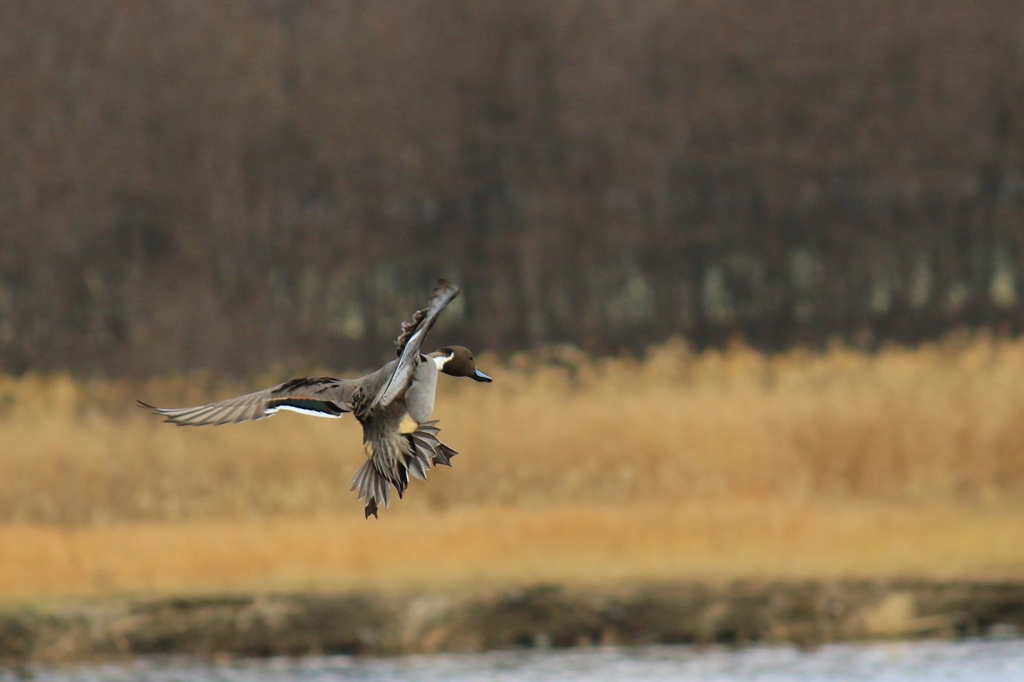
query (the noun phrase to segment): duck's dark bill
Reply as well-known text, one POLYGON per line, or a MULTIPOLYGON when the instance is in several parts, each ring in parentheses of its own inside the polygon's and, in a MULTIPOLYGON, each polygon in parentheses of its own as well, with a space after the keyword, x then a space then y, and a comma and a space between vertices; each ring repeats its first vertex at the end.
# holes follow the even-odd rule
POLYGON ((493 379, 478 369, 476 369, 474 374, 470 377, 479 382, 491 382, 493 379))

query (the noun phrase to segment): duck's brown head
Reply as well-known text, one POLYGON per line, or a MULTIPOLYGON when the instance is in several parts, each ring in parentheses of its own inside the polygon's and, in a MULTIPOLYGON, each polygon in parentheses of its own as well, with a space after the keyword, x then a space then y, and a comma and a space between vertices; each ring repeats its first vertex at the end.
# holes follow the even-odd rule
POLYGON ((492 378, 477 369, 472 352, 464 346, 449 346, 440 349, 430 355, 438 364, 440 371, 451 376, 468 377, 480 382, 491 382, 492 378))

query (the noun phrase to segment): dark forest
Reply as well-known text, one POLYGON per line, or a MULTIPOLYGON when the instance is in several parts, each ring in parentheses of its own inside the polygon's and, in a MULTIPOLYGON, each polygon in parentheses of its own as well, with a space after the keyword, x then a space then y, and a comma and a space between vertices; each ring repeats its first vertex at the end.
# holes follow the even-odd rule
POLYGON ((3 0, 0 4, 0 371, 143 377, 203 369, 245 378, 272 366, 353 368, 371 365, 387 355, 401 319, 425 301, 434 280, 444 276, 466 288, 433 337, 501 354, 566 341, 598 354, 636 351, 678 335, 700 348, 738 340, 767 351, 839 340, 869 349, 889 341, 913 343, 963 327, 1017 334, 1024 326, 1024 4, 1002 0, 711 0, 624 2, 565 0, 340 1, 256 0, 3 0))

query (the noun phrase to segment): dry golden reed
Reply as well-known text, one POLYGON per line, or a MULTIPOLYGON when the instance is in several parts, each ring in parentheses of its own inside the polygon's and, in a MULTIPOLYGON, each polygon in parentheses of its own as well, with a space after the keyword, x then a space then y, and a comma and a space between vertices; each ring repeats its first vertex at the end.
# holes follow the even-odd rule
POLYGON ((483 506, 431 512, 398 510, 377 522, 352 514, 310 517, 120 523, 73 526, 0 524, 0 600, 31 600, 43 597, 122 594, 180 594, 363 590, 448 592, 545 583, 607 587, 650 581, 726 581, 736 579, 1020 579, 1024 574, 1024 515, 1012 511, 927 505, 906 506, 868 503, 809 506, 764 502, 603 505, 557 504, 535 509, 483 506))
POLYGON ((375 520, 365 521, 347 482, 363 458, 355 419, 327 420, 284 414, 262 422, 213 428, 174 428, 134 405, 135 397, 167 406, 194 404, 274 383, 277 376, 245 386, 213 386, 206 377, 166 379, 140 386, 108 381, 78 381, 62 376, 0 378, 0 600, 119 593, 189 593, 232 590, 455 589, 478 585, 549 582, 602 584, 640 580, 763 578, 919 577, 1020 578, 1024 570, 1024 342, 962 336, 910 350, 893 347, 871 355, 837 346, 821 354, 801 350, 769 357, 742 347, 694 354, 678 341, 653 349, 643 359, 591 359, 571 348, 553 347, 531 355, 481 362, 496 381, 488 386, 443 377, 437 409, 446 442, 461 451, 452 469, 440 468, 375 520))
MULTIPOLYGON (((412 512, 483 504, 534 508, 547 505, 668 503, 782 500, 795 503, 847 500, 940 504, 1015 505, 1024 490, 1024 342, 979 337, 953 337, 912 350, 892 347, 871 355, 838 346, 821 353, 798 350, 770 357, 742 347, 694 354, 678 341, 651 350, 644 359, 589 359, 569 347, 480 363, 496 380, 487 385, 442 377, 437 411, 444 441, 461 452, 451 469, 434 470, 427 485, 415 481, 399 507, 412 512)), ((358 425, 353 418, 327 420, 284 414, 261 422, 212 428, 176 428, 134 406, 134 398, 171 406, 217 399, 286 378, 210 390, 206 381, 162 380, 143 385, 33 375, 0 379, 0 521, 73 523, 237 518, 341 513, 361 515, 348 481, 362 460, 358 425)))

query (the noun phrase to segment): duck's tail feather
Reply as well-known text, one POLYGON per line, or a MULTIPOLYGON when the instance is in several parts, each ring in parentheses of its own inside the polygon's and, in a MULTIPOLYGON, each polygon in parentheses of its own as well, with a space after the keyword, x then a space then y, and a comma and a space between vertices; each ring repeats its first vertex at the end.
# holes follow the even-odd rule
POLYGON ((368 459, 357 472, 351 480, 352 484, 351 490, 358 490, 358 499, 365 499, 365 519, 371 515, 378 518, 378 509, 381 504, 386 508, 390 505, 390 493, 391 483, 377 469, 372 459, 368 459))
POLYGON ((417 430, 408 436, 413 445, 413 450, 417 457, 431 465, 439 465, 451 466, 450 459, 458 453, 440 441, 438 437, 440 429, 436 426, 438 419, 419 424, 417 430))
POLYGON ((377 516, 380 507, 388 508, 393 485, 401 499, 407 488, 410 476, 425 481, 429 470, 438 465, 452 466, 450 460, 458 453, 440 441, 438 435, 437 420, 419 423, 416 430, 405 435, 405 440, 400 453, 383 459, 393 464, 377 466, 379 453, 364 463, 351 480, 353 491, 358 491, 359 500, 365 499, 365 517, 377 516))

